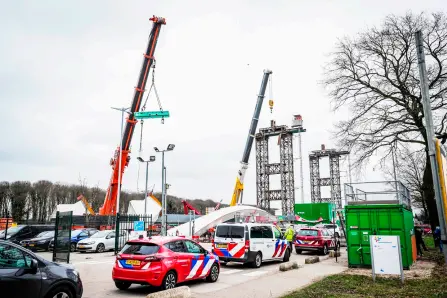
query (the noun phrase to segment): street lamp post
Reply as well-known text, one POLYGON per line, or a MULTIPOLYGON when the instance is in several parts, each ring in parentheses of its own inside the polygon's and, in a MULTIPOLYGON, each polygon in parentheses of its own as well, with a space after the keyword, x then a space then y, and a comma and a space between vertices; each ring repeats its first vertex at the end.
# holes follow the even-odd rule
POLYGON ((118 181, 118 189, 116 207, 115 209, 117 214, 119 211, 120 196, 121 190, 121 184, 122 164, 122 155, 123 135, 124 117, 124 113, 131 114, 131 112, 127 111, 131 108, 130 107, 126 108, 122 108, 110 107, 115 110, 121 111, 122 116, 121 119, 121 133, 120 137, 119 156, 119 161, 118 168, 119 166, 118 181))
POLYGON ((162 220, 161 235, 165 237, 167 232, 166 227, 166 217, 167 213, 166 202, 166 188, 165 175, 164 154, 166 151, 170 151, 174 150, 175 146, 174 144, 169 144, 166 150, 160 150, 156 147, 154 147, 154 150, 158 153, 162 152, 162 220))
POLYGON ((156 159, 156 157, 154 156, 150 156, 149 160, 145 161, 143 158, 139 157, 137 157, 138 160, 143 163, 146 163, 146 169, 145 186, 144 205, 144 214, 146 217, 147 211, 147 205, 148 187, 148 167, 150 162, 154 162, 156 159))

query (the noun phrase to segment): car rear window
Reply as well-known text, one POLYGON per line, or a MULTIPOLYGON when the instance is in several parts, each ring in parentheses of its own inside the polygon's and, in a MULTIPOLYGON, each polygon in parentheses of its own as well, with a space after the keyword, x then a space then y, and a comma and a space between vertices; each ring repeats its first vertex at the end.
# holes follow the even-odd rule
POLYGON ((155 244, 151 243, 127 243, 123 248, 120 253, 123 254, 145 255, 151 255, 157 253, 159 249, 159 246, 155 244))
POLYGON ((298 233, 299 236, 318 236, 318 232, 317 230, 301 229, 298 233))
POLYGON ((245 232, 244 226, 239 226, 221 225, 223 226, 218 226, 216 230, 216 237, 225 238, 235 238, 239 239, 244 238, 245 232))

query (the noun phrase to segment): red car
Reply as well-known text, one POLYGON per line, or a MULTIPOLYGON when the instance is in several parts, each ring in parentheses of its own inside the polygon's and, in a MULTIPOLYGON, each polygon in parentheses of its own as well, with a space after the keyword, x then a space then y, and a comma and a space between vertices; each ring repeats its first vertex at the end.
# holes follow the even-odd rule
POLYGON ((330 249, 335 250, 336 246, 339 251, 340 244, 332 235, 327 229, 321 228, 303 228, 298 231, 295 237, 295 242, 294 242, 296 253, 300 254, 304 251, 316 251, 326 255, 330 249))
POLYGON ((116 261, 111 274, 117 288, 121 290, 127 290, 132 284, 149 285, 166 289, 174 288, 176 284, 192 280, 205 279, 209 282, 216 282, 218 278, 220 270, 219 258, 195 242, 181 237, 165 237, 157 236, 155 237, 129 240, 117 256, 116 261))

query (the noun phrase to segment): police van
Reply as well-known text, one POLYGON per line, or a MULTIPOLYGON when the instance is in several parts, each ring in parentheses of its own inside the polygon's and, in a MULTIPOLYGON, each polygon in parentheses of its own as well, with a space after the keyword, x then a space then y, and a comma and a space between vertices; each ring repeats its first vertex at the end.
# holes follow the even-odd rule
POLYGON ((212 250, 213 253, 219 257, 220 261, 223 265, 228 262, 248 263, 255 268, 259 268, 263 261, 267 261, 280 260, 285 262, 289 261, 291 252, 287 241, 283 239, 282 233, 272 224, 248 223, 230 223, 228 224, 220 224, 216 226, 212 250))

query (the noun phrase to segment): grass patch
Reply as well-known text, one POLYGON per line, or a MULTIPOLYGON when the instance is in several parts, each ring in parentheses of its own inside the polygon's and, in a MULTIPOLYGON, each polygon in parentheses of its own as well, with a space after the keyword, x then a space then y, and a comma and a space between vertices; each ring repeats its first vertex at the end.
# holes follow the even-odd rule
MULTIPOLYGON (((440 275, 429 277, 431 278, 406 280, 402 287, 399 279, 395 279, 377 278, 375 284, 371 277, 356 275, 352 275, 342 274, 330 276, 325 278, 319 282, 315 283, 308 287, 296 292, 283 297, 285 298, 326 297, 392 297, 447 297, 447 277, 442 275, 442 271, 440 275)), ((434 273, 437 267, 435 267, 434 273)))

